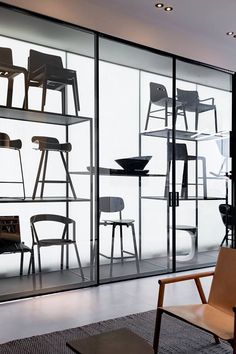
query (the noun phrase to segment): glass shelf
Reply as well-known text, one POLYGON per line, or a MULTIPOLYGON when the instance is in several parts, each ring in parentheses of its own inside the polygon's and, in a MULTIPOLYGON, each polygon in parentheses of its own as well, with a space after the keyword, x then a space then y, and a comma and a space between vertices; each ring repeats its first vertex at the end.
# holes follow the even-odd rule
POLYGON ((48 112, 44 112, 33 110, 26 110, 18 108, 8 108, 4 106, 0 106, 0 117, 3 118, 18 120, 33 122, 43 123, 50 124, 67 126, 84 122, 89 121, 93 118, 87 117, 69 115, 65 115, 54 113, 48 112))
MULTIPOLYGON (((189 196, 188 198, 183 198, 179 197, 179 201, 193 201, 198 200, 198 201, 215 200, 225 200, 225 198, 223 197, 209 197, 205 198, 202 196, 197 197, 193 196, 189 196)), ((169 199, 167 197, 161 196, 141 196, 142 199, 161 200, 166 201, 169 199)))
MULTIPOLYGON (((201 132, 180 130, 176 130, 175 135, 176 139, 182 140, 193 141, 199 141, 213 140, 221 138, 228 136, 227 134, 223 133, 213 133, 213 134, 201 132)), ((168 128, 163 129, 146 131, 142 132, 141 135, 146 136, 156 137, 163 138, 167 138, 171 139, 172 137, 172 129, 168 128)))
POLYGON ((57 196, 59 197, 42 197, 44 198, 37 197, 34 199, 31 198, 33 197, 20 198, 22 197, 0 197, 0 203, 34 203, 61 202, 90 202, 90 199, 88 198, 77 198, 69 197, 69 198, 61 196, 57 196))
MULTIPOLYGON (((101 168, 99 168, 99 175, 106 176, 122 176, 141 177, 166 177, 166 174, 150 174, 144 171, 131 171, 131 172, 119 169, 101 168)), ((77 175, 90 175, 90 172, 88 171, 71 171, 70 174, 77 175)), ((93 175, 95 173, 95 169, 93 167, 92 172, 93 175)))

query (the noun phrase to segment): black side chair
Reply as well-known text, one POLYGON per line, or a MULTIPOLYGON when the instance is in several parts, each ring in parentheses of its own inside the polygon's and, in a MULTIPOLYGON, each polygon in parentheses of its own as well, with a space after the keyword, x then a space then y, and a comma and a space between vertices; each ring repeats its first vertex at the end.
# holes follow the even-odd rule
POLYGON ((35 136, 31 138, 33 143, 38 143, 38 147, 41 152, 41 156, 33 192, 32 199, 35 199, 37 191, 38 185, 41 182, 41 190, 40 197, 42 198, 43 196, 45 183, 69 183, 74 198, 76 199, 76 195, 70 175, 68 170, 66 161, 63 153, 67 153, 71 151, 72 147, 70 143, 66 143, 60 144, 58 140, 53 137, 35 136), (50 151, 59 152, 61 157, 62 161, 66 174, 67 179, 66 181, 56 180, 45 180, 46 175, 47 163, 48 159, 48 155, 50 151), (42 172, 42 180, 39 179, 42 172), (43 166, 43 173, 42 171, 43 166))
MULTIPOLYGON (((216 107, 214 103, 214 98, 209 98, 201 100, 199 98, 198 91, 194 91, 182 90, 177 88, 177 100, 182 103, 182 108, 183 112, 182 113, 186 120, 186 112, 191 112, 195 113, 195 130, 199 129, 198 128, 199 114, 202 113, 213 110, 214 111, 215 127, 215 132, 218 132, 217 123, 217 114, 216 107), (209 103, 206 102, 209 101, 209 103)), ((186 127, 187 131, 188 127, 186 127)))
POLYGON ((135 232, 134 223, 134 219, 122 219, 122 211, 125 207, 123 199, 119 197, 113 197, 107 196, 109 197, 99 197, 99 215, 101 219, 101 212, 110 213, 119 213, 119 218, 114 220, 108 219, 100 220, 100 225, 107 226, 111 226, 112 228, 111 254, 110 257, 100 252, 100 255, 110 260, 110 278, 113 274, 113 261, 118 258, 123 263, 125 259, 131 258, 135 258, 136 263, 137 273, 141 272, 140 271, 139 262, 137 249, 135 232), (123 248, 123 226, 127 227, 131 227, 133 240, 134 252, 125 251, 123 248), (120 257, 114 257, 114 252, 115 232, 117 226, 120 230, 120 257), (125 253, 129 256, 124 256, 125 253))
POLYGON ((63 270, 64 268, 64 248, 66 245, 66 269, 69 269, 69 246, 74 244, 75 251, 82 280, 84 281, 84 275, 81 263, 77 246, 76 241, 76 225, 75 221, 67 217, 59 215, 49 214, 40 214, 32 216, 30 219, 32 236, 32 254, 34 254, 34 247, 37 246, 38 258, 38 262, 39 272, 41 273, 42 270, 41 265, 41 258, 40 251, 41 247, 60 246, 61 248, 61 254, 60 269, 63 270), (49 222, 54 222, 64 224, 63 230, 61 236, 62 237, 53 237, 55 232, 53 227, 47 230, 49 238, 40 238, 36 229, 36 223, 43 222, 49 222), (69 237, 70 233, 69 225, 72 225, 72 237, 69 237))
POLYGON ((236 218, 235 209, 232 205, 226 204, 220 204, 219 206, 219 210, 221 217, 226 229, 226 232, 224 237, 222 241, 220 246, 221 246, 225 243, 226 243, 227 247, 230 240, 232 243, 232 230, 236 225, 235 216, 236 218))
POLYGON ((21 151, 20 150, 22 146, 22 143, 20 139, 12 140, 10 140, 9 136, 5 133, 0 132, 0 148, 12 149, 18 151, 19 160, 20 166, 21 177, 21 181, 12 181, 10 180, 6 182, 7 181, 0 181, 0 183, 18 184, 22 184, 23 192, 23 198, 25 198, 25 187, 23 171, 21 155, 21 151))
MULTIPOLYGON (((30 253, 30 262, 32 265, 32 272, 35 273, 34 259, 33 255, 32 250, 21 241, 20 231, 19 218, 18 216, 0 216, 0 254, 20 254, 20 275, 21 277, 23 274, 24 253, 30 253)), ((28 275, 30 272, 30 268, 29 266, 28 275)))
POLYGON ((42 96, 41 111, 44 111, 44 107, 46 102, 46 95, 47 89, 55 90, 61 92, 62 98, 62 114, 66 114, 66 101, 65 103, 66 93, 65 89, 68 85, 72 86, 74 100, 75 112, 76 117, 80 109, 78 89, 76 70, 67 69, 63 68, 62 57, 43 53, 31 49, 28 60, 28 72, 27 89, 31 86, 38 87, 42 87, 42 96))
MULTIPOLYGON (((165 86, 161 84, 150 82, 150 98, 147 115, 145 126, 145 130, 149 129, 148 128, 148 125, 150 118, 161 119, 165 121, 165 126, 169 125, 168 124, 168 118, 171 114, 172 116, 172 111, 167 110, 173 106, 173 99, 169 97, 165 86), (151 110, 152 109, 152 105, 158 106, 163 108, 151 110), (159 114, 159 112, 163 112, 164 110, 164 117, 162 116, 158 116, 155 114, 159 114)), ((182 108, 182 104, 180 102, 176 101, 176 115, 178 112, 178 110, 182 108)), ((187 131, 187 123, 186 116, 184 116, 186 129, 187 131)))
MULTIPOLYGON (((175 157, 176 161, 182 161, 184 162, 182 178, 181 189, 181 197, 184 198, 188 198, 188 187, 190 183, 188 181, 188 163, 191 161, 195 161, 200 160, 202 163, 202 177, 203 183, 202 181, 203 189, 203 196, 205 200, 207 197, 207 187, 206 166, 206 161, 205 157, 201 156, 189 155, 187 151, 187 147, 186 144, 182 143, 176 143, 175 146, 175 157)), ((168 157, 167 175, 168 177, 170 171, 171 165, 173 159, 172 154, 172 143, 169 143, 168 148, 168 153, 167 151, 168 157)), ((165 195, 167 198, 168 184, 168 179, 166 179, 165 190, 165 195)))
POLYGON ((28 103, 27 86, 26 84, 27 80, 27 74, 28 74, 27 70, 23 67, 13 65, 12 51, 10 48, 0 47, 0 77, 8 79, 7 105, 6 103, 7 108, 8 107, 12 107, 13 84, 14 80, 14 79, 17 75, 22 74, 24 75, 24 91, 25 89, 24 107, 26 109, 28 109, 28 103))

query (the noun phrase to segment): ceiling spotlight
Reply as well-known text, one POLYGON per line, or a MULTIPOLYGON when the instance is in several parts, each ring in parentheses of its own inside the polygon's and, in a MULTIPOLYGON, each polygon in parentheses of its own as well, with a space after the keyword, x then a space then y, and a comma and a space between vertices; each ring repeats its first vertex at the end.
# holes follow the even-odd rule
POLYGON ((173 7, 169 6, 167 6, 163 9, 168 12, 169 12, 173 10, 173 7))
POLYGON ((228 31, 230 32, 225 33, 230 36, 235 34, 234 33, 233 31, 228 31))
POLYGON ((154 5, 158 8, 161 8, 165 5, 162 3, 157 3, 154 5))

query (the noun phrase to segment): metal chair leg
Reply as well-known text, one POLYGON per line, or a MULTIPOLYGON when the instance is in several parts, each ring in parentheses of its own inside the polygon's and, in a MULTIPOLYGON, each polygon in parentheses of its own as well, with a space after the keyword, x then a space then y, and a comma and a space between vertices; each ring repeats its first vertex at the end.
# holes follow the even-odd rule
POLYGON ((78 112, 80 109, 80 104, 79 99, 78 88, 77 79, 75 76, 72 83, 73 94, 74 98, 75 110, 75 115, 78 116, 78 112))
POLYGON ((43 170, 42 178, 41 189, 40 197, 43 198, 43 195, 45 184, 46 171, 47 167, 48 155, 48 151, 46 151, 45 156, 43 170))
POLYGON ((150 100, 149 105, 147 115, 145 126, 145 130, 147 130, 150 117, 150 113, 151 105, 152 104, 150 100))
POLYGON ((20 263, 20 276, 24 275, 23 274, 23 268, 24 256, 24 252, 22 248, 21 252, 20 263))
POLYGON ((60 150, 60 153, 62 160, 64 166, 68 181, 70 185, 71 189, 74 199, 78 198, 76 196, 76 195, 73 185, 69 172, 67 166, 63 153, 60 150))
POLYGON ((111 249, 111 255, 110 270, 110 277, 112 277, 113 271, 113 264, 114 250, 114 246, 115 230, 115 225, 113 225, 112 228, 112 234, 111 249))
POLYGON ((35 199, 36 194, 38 185, 41 172, 43 161, 45 153, 45 151, 42 151, 39 165, 37 174, 34 188, 33 192, 32 199, 35 199))
POLYGON ((123 229, 121 224, 120 227, 120 242, 121 256, 121 260, 122 264, 124 262, 123 251, 123 229))
POLYGON ((135 258, 136 262, 137 273, 140 273, 139 261, 137 249, 136 239, 134 225, 133 223, 131 226, 133 239, 134 249, 135 258))
POLYGON ((21 173, 22 180, 23 192, 24 200, 26 196, 25 193, 25 185, 24 181, 23 168, 22 163, 21 154, 20 150, 18 150, 19 156, 20 165, 21 173))
POLYGON ((63 270, 64 268, 64 245, 62 245, 61 248, 61 260, 60 269, 63 270))
POLYGON ((43 82, 42 95, 41 110, 43 113, 44 111, 44 107, 46 103, 46 97, 47 85, 47 81, 45 81, 43 82))
POLYGON ((38 257, 38 261, 39 271, 41 274, 41 261, 40 250, 40 246, 37 246, 38 257))
POLYGON ((214 111, 215 125, 215 132, 217 133, 218 132, 217 119, 217 114, 216 107, 214 107, 214 111))
POLYGON ((8 84, 7 99, 7 107, 12 107, 12 103, 13 87, 13 80, 14 79, 10 78, 8 80, 8 84))
POLYGON ((85 279, 82 267, 81 261, 79 255, 78 249, 76 243, 74 243, 75 250, 78 263, 82 279, 84 281, 85 279))

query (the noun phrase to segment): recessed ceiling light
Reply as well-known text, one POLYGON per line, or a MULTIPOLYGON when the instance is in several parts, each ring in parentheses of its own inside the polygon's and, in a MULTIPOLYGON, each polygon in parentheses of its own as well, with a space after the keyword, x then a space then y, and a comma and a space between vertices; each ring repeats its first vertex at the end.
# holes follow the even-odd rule
POLYGON ((169 6, 167 6, 163 9, 168 12, 169 12, 173 10, 173 7, 169 6))
POLYGON ((232 31, 228 31, 230 32, 225 33, 230 36, 234 34, 234 32, 232 31))
POLYGON ((161 8, 165 5, 162 3, 157 3, 154 5, 158 8, 161 8))

